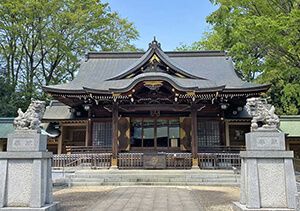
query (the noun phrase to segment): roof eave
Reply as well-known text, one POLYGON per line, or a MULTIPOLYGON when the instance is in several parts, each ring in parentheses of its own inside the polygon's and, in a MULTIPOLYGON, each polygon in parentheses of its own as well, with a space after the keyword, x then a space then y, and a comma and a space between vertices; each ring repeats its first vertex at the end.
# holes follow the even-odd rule
POLYGON ((44 92, 51 94, 86 94, 86 92, 84 89, 80 89, 74 90, 76 89, 72 90, 74 89, 63 89, 53 88, 45 86, 43 86, 42 89, 44 92))
POLYGON ((111 94, 111 91, 107 90, 101 90, 87 87, 83 87, 83 89, 87 92, 85 93, 94 94, 103 94, 108 95, 106 94, 111 94))
POLYGON ((246 87, 236 88, 225 88, 223 92, 225 93, 229 92, 227 93, 234 92, 238 93, 249 92, 267 92, 269 89, 271 85, 272 84, 267 84, 265 85, 258 86, 252 87, 248 87, 244 88, 246 87))

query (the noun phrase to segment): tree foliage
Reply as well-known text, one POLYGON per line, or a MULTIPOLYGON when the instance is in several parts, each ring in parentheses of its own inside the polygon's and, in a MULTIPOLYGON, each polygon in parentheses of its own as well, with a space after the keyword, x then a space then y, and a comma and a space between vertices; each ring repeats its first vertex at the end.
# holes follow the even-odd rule
POLYGON ((235 63, 236 70, 241 73, 244 79, 248 81, 255 81, 259 83, 269 83, 273 85, 268 93, 280 114, 300 114, 300 15, 300 0, 210 0, 213 4, 218 5, 218 9, 207 17, 207 22, 211 24, 212 29, 199 41, 194 43, 190 46, 182 46, 177 49, 181 50, 183 49, 226 50, 231 55, 235 63))
POLYGON ((0 65, 1 85, 6 84, 1 87, 0 93, 6 93, 5 97, 1 97, 0 104, 11 104, 4 107, 0 108, 0 116, 12 114, 7 112, 8 107, 12 106, 11 110, 13 114, 19 105, 27 106, 31 98, 41 97, 41 87, 45 85, 61 83, 73 78, 78 68, 80 60, 82 59, 87 51, 108 51, 137 50, 130 42, 138 38, 138 33, 133 24, 126 19, 121 18, 116 12, 112 12, 109 5, 96 0, 2 0, 0 4, 0 65), (20 99, 22 99, 20 104, 17 103, 16 96, 20 99))

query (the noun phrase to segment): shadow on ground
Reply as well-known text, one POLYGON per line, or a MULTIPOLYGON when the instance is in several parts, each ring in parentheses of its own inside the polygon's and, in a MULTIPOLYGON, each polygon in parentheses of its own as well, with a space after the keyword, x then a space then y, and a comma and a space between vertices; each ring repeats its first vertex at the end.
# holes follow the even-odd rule
POLYGON ((200 203, 203 208, 203 210, 205 210, 212 211, 210 210, 216 211, 231 210, 231 202, 235 201, 239 201, 239 188, 229 187, 207 187, 209 188, 203 187, 196 188, 198 187, 192 189, 193 194, 196 200, 200 203))
POLYGON ((90 207, 94 204, 100 201, 103 201, 107 195, 111 190, 111 189, 106 188, 102 190, 98 187, 96 191, 94 188, 86 188, 82 187, 84 188, 68 188, 62 189, 55 191, 54 196, 54 200, 60 202, 60 210, 63 211, 82 211, 89 210, 89 206, 90 207))

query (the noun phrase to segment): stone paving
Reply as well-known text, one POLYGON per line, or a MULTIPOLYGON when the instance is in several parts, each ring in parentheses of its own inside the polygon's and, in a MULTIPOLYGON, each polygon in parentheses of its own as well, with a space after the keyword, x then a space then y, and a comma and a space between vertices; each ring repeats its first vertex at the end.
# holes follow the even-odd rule
POLYGON ((79 211, 83 210, 98 211, 115 211, 119 210, 126 211, 165 211, 192 211, 196 210, 211 211, 231 211, 231 201, 239 201, 239 188, 235 187, 225 187, 197 186, 193 187, 189 186, 179 187, 171 187, 167 186, 163 187, 156 186, 114 187, 101 186, 95 187, 85 186, 87 187, 77 187, 64 189, 55 191, 54 195, 54 199, 61 202, 61 210, 79 211))

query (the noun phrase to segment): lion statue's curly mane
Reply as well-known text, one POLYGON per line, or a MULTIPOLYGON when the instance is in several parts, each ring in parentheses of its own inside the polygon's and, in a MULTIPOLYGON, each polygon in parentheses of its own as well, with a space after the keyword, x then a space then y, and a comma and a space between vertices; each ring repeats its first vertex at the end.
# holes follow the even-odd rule
POLYGON ((24 114, 20 108, 18 110, 18 118, 17 116, 14 120, 14 125, 17 130, 36 130, 40 131, 40 127, 41 119, 44 113, 45 109, 45 103, 46 102, 42 101, 34 100, 36 101, 32 101, 29 106, 25 113, 24 114))
POLYGON ((246 106, 248 111, 253 118, 251 122, 251 129, 252 131, 261 130, 277 130, 279 126, 279 119, 277 115, 275 113, 275 108, 274 106, 267 103, 267 99, 265 99, 258 97, 256 98, 255 97, 247 99, 247 103, 246 106))

